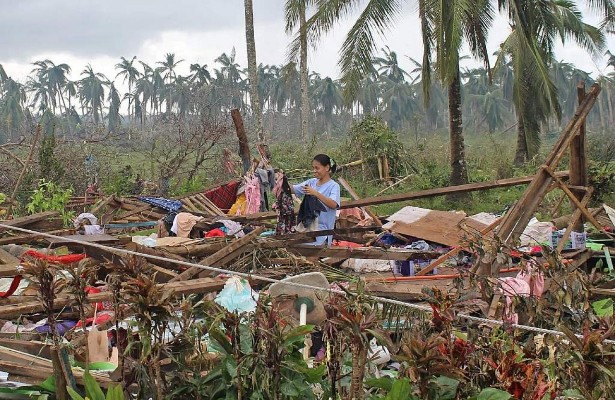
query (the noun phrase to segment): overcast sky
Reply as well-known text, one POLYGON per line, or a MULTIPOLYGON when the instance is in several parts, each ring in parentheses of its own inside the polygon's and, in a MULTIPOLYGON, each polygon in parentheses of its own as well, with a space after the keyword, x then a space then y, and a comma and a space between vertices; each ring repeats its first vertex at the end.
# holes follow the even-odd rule
MULTIPOLYGON (((215 66, 214 59, 224 52, 230 52, 234 45, 237 51, 237 62, 246 67, 243 0, 0 0, 3 11, 0 15, 0 61, 9 75, 23 82, 30 71, 34 60, 50 59, 56 63, 68 63, 73 69, 71 78, 76 79, 87 63, 113 80, 117 72, 113 68, 121 56, 128 58, 132 56, 151 64, 163 59, 165 53, 175 53, 178 59, 184 59, 177 72, 187 74, 190 63, 208 64, 210 69, 215 66)), ((285 62, 287 45, 290 39, 284 32, 283 11, 284 0, 254 0, 255 27, 258 63, 281 64, 285 62)), ((406 69, 412 69, 406 56, 421 59, 422 51, 418 21, 413 0, 408 0, 408 5, 393 27, 380 42, 397 52, 401 63, 406 69)), ((341 23, 337 30, 327 37, 310 56, 310 68, 326 76, 338 77, 338 50, 351 24, 349 20, 341 23)), ((557 57, 573 63, 596 76, 610 71, 605 69, 606 60, 601 56, 594 60, 574 45, 568 43, 564 46, 558 46, 557 57)), ((498 17, 489 39, 489 48, 493 52, 510 30, 504 18, 498 17)), ((608 38, 608 47, 615 53, 615 38, 612 34, 608 38)), ((588 15, 588 20, 593 23, 597 21, 595 17, 588 15)))

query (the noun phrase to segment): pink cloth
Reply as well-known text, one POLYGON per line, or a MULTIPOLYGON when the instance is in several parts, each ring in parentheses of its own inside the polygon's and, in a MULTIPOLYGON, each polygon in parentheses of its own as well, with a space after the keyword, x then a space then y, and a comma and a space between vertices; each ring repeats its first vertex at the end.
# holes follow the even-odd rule
POLYGON ((260 185, 258 177, 254 176, 247 179, 245 188, 246 204, 247 202, 246 213, 247 215, 254 214, 258 213, 260 209, 260 199, 261 201, 260 192, 260 185))
POLYGON ((541 297, 544 290, 544 276, 532 263, 528 263, 525 271, 520 271, 516 277, 506 277, 498 279, 499 286, 506 302, 504 311, 503 320, 512 324, 518 324, 518 314, 513 311, 513 298, 517 296, 521 296, 525 297, 530 296, 541 297))

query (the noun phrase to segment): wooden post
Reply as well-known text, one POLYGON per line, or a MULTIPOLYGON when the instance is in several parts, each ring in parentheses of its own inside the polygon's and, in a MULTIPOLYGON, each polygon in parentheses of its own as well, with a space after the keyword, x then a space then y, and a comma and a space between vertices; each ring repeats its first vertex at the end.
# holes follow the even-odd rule
POLYGON ((251 163, 251 158, 248 139, 245 129, 244 123, 239 110, 237 109, 231 109, 231 115, 236 131, 239 143, 239 155, 241 156, 243 167, 244 173, 249 170, 251 163))
MULTIPOLYGON (((587 168, 585 149, 586 136, 585 123, 580 126, 577 136, 572 141, 570 145, 569 176, 569 181, 572 186, 586 187, 588 183, 587 168)), ((585 98, 585 81, 580 81, 577 87, 578 103, 581 104, 585 98)), ((571 229, 576 232, 583 232, 584 218, 582 214, 571 229)), ((578 200, 582 200, 584 196, 584 192, 577 190, 572 190, 578 200)), ((576 208, 575 202, 571 202, 573 214, 576 208)))
POLYGON ((35 149, 41 134, 42 128, 39 123, 36 128, 36 133, 29 152, 27 160, 24 164, 14 188, 13 192, 8 202, 7 214, 7 218, 11 215, 13 204, 20 187, 23 179, 31 162, 35 149))

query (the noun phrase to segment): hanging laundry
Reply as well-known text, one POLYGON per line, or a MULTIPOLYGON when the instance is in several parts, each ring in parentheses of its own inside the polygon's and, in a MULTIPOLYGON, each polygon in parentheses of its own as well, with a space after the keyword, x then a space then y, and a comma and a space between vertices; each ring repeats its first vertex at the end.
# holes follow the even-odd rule
POLYGON ((268 169, 258 168, 254 171, 259 180, 260 188, 260 211, 264 212, 269 210, 267 194, 271 192, 275 185, 275 173, 273 169, 268 169))
POLYGON ((246 179, 245 194, 247 205, 246 210, 246 214, 255 214, 259 212, 261 203, 260 186, 259 178, 255 176, 246 179))
POLYGON ((214 189, 205 192, 204 195, 213 203, 222 210, 229 210, 236 201, 237 197, 239 182, 238 180, 235 180, 220 186, 214 189))
POLYGON ((286 176, 282 174, 274 186, 274 193, 276 196, 276 201, 273 206, 278 215, 275 235, 280 235, 295 232, 296 221, 296 217, 294 209, 294 202, 293 202, 291 189, 286 176))
POLYGON ((237 198, 235 202, 231 207, 228 213, 229 216, 234 216, 245 215, 246 213, 247 207, 247 203, 245 193, 242 193, 237 196, 237 198))

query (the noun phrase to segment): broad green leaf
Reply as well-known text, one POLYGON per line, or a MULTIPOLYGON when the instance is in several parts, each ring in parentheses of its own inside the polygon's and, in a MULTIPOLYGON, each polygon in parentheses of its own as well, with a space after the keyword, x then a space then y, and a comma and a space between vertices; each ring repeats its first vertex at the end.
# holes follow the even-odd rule
POLYGON ((68 393, 72 400, 84 400, 84 398, 72 388, 69 386, 67 386, 67 389, 68 393))
POLYGON ((602 300, 596 301, 592 303, 592 307, 597 316, 601 317, 610 316, 612 317, 614 313, 614 303, 611 298, 607 298, 602 300))
POLYGON ((392 386, 390 391, 384 400, 412 400, 416 398, 412 394, 412 389, 410 383, 408 379, 404 378, 405 379, 400 379, 395 381, 392 386))
POLYGON ((391 391, 394 381, 392 378, 388 377, 383 377, 381 378, 372 378, 368 379, 364 382, 367 387, 382 389, 387 391, 391 391))
POLYGON ((44 390, 52 393, 56 393, 55 377, 51 376, 39 385, 44 390))
POLYGON ((436 386, 437 391, 439 400, 452 400, 456 399, 457 395, 458 385, 459 387, 459 381, 445 376, 440 376, 433 381, 436 386))
POLYGON ((98 383, 92 375, 87 371, 84 376, 85 387, 86 391, 86 396, 91 400, 106 400, 103 392, 98 383))
POLYGON ((481 391, 477 397, 477 400, 509 400, 513 398, 512 395, 507 392, 494 388, 486 388, 481 391))
POLYGON ((124 400, 124 394, 121 385, 117 384, 115 385, 111 385, 109 386, 107 391, 106 400, 124 400))

